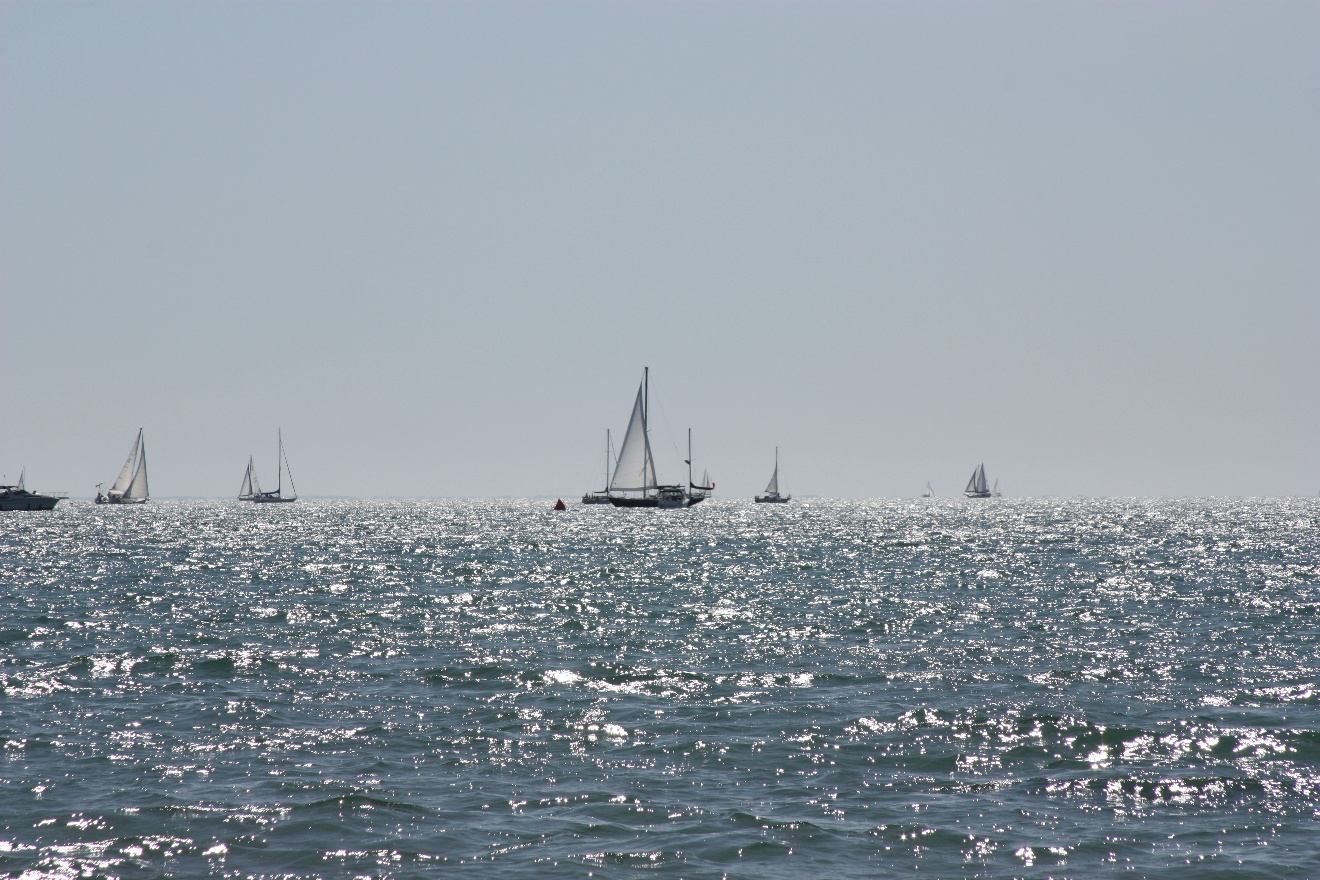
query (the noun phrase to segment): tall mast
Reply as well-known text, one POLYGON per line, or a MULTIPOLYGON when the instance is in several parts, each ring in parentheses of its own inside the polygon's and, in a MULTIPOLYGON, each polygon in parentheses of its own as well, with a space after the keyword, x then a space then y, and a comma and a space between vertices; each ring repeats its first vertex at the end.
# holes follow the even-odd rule
POLYGON ((689 477, 689 488, 693 485, 692 474, 692 466, 691 462, 692 458, 692 450, 691 427, 688 430, 688 453, 686 463, 688 465, 689 477))
POLYGON ((605 486, 607 493, 610 485, 610 478, 609 474, 610 466, 610 448, 611 444, 610 437, 610 431, 607 427, 607 443, 605 461, 605 486))
POLYGON ((279 428, 277 433, 278 439, 277 466, 277 495, 282 496, 282 475, 283 471, 282 456, 282 428, 279 428))
MULTIPOLYGON (((642 421, 642 434, 647 457, 650 458, 649 434, 648 412, 649 410, 649 367, 644 367, 643 396, 642 421)), ((650 464, 654 474, 654 462, 651 458, 650 464)), ((646 498, 647 492, 644 488, 642 495, 646 498)), ((643 481, 645 484, 645 477, 643 481)))

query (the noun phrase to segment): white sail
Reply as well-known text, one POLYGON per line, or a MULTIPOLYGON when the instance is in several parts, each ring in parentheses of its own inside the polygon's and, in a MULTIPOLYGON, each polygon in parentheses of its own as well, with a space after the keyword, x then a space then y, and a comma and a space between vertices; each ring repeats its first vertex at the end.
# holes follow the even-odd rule
POLYGON ((657 480, 647 429, 644 396, 645 379, 639 390, 625 436, 617 458, 613 478, 609 486, 610 491, 647 491, 655 489, 657 480))
POLYGON ((20 477, 16 488, 20 492, 26 491, 25 486, 25 465, 20 473, 20 477))
POLYGON ((764 495, 778 496, 779 492, 778 475, 777 448, 776 449, 776 457, 774 470, 771 478, 765 489, 764 495))
POLYGON ((250 457, 249 463, 247 467, 239 495, 240 498, 248 498, 262 492, 255 471, 253 459, 250 457))
POLYGON ((139 448, 142 442, 142 429, 140 428, 130 453, 121 470, 109 490, 109 496, 122 496, 130 484, 133 474, 133 467, 138 455, 139 448))
POLYGON ((133 474, 132 480, 123 496, 125 501, 144 501, 148 499, 149 495, 145 447, 140 431, 138 442, 135 447, 139 449, 139 456, 136 468, 133 474))
POLYGON ((965 494, 977 496, 984 496, 989 494, 984 465, 982 462, 974 471, 965 490, 965 494))

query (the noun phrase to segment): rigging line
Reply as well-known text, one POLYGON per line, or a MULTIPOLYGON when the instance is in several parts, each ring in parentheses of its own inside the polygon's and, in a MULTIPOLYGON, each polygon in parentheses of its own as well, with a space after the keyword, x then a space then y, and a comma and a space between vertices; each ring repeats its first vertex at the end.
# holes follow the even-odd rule
POLYGON ((679 462, 686 462, 686 456, 680 451, 668 420, 663 401, 657 394, 657 399, 661 413, 662 420, 668 437, 671 441, 671 445, 679 462))

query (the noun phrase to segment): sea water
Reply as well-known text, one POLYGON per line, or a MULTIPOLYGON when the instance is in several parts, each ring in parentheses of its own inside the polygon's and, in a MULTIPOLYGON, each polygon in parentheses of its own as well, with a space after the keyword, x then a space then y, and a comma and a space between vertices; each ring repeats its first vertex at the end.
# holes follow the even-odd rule
POLYGON ((716 499, 690 510, 652 511, 576 505, 556 515, 549 501, 300 501, 295 505, 155 501, 136 509, 67 502, 51 513, 8 513, 0 521, 0 871, 15 877, 881 877, 1320 877, 1320 503, 1312 499, 807 501, 775 506, 716 499))

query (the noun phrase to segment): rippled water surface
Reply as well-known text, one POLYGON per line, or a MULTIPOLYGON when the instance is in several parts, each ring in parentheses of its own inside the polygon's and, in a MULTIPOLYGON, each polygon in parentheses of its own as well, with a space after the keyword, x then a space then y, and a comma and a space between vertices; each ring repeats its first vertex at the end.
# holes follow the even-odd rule
POLYGON ((545 501, 315 502, 260 507, 232 502, 157 502, 132 510, 68 502, 52 513, 7 513, 0 521, 0 872, 23 877, 587 877, 1320 877, 1320 507, 1315 500, 995 500, 986 502, 814 501, 776 506, 717 500, 687 511, 624 511, 590 506, 554 515, 545 501))

